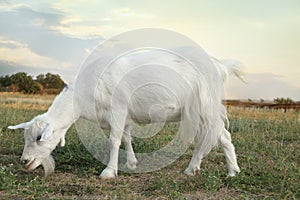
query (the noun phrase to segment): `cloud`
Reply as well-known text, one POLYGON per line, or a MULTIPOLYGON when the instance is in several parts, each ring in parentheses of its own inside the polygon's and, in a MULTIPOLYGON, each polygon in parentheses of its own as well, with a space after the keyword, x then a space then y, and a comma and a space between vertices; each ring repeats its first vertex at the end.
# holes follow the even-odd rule
POLYGON ((300 87, 292 85, 287 82, 282 80, 283 76, 270 73, 254 73, 245 75, 245 80, 248 82, 245 84, 236 78, 230 77, 226 87, 226 98, 249 99, 247 98, 254 99, 262 99, 271 100, 278 97, 289 97, 295 100, 300 100, 300 87))
POLYGON ((84 49, 93 47, 101 41, 100 37, 93 39, 82 39, 69 37, 56 30, 51 29, 50 27, 61 26, 61 22, 65 18, 64 13, 58 10, 55 12, 51 10, 51 13, 45 12, 39 12, 26 5, 18 4, 14 6, 11 5, 9 9, 4 9, 0 6, 0 23, 1 31, 0 33, 3 38, 21 43, 27 44, 29 49, 36 54, 56 60, 78 63, 86 56, 84 49))
POLYGON ((82 61, 88 54, 87 49, 92 49, 102 40, 99 36, 93 39, 84 39, 71 37, 51 28, 55 26, 62 26, 62 21, 67 18, 65 13, 48 5, 40 8, 41 4, 35 5, 32 4, 29 6, 25 4, 18 3, 0 4, 0 74, 4 75, 8 73, 15 73, 19 71, 29 72, 33 75, 50 72, 61 74, 64 79, 69 82, 74 78, 79 67, 82 61))
POLYGON ((88 5, 83 1, 77 1, 74 5, 74 2, 66 1, 61 2, 53 3, 53 7, 57 9, 66 14, 65 18, 62 20, 60 24, 57 24, 51 27, 51 29, 59 32, 70 37, 78 38, 83 39, 89 39, 106 37, 107 38, 119 33, 140 27, 149 26, 149 22, 154 20, 157 17, 152 13, 142 11, 126 6, 115 5, 114 3, 105 3, 102 1, 91 1, 88 5))
POLYGON ((27 45, 23 43, 17 42, 19 41, 8 40, 0 36, 0 47, 9 48, 18 48, 27 47, 27 45))
POLYGON ((23 66, 40 68, 38 67, 47 67, 51 66, 53 68, 67 68, 71 66, 71 63, 60 61, 47 57, 46 57, 39 55, 27 48, 28 45, 24 44, 15 41, 7 40, 9 41, 2 40, 0 43, 0 60, 12 63, 18 64, 22 64, 23 66))

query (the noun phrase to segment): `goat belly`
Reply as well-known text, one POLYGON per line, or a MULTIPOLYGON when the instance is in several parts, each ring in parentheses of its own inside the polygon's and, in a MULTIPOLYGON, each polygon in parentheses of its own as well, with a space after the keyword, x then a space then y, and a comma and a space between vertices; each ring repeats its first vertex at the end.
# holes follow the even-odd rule
POLYGON ((141 110, 143 109, 137 109, 140 111, 135 110, 130 112, 131 119, 135 122, 143 124, 155 123, 162 122, 175 122, 180 121, 181 113, 181 109, 171 106, 153 105, 147 109, 141 110))

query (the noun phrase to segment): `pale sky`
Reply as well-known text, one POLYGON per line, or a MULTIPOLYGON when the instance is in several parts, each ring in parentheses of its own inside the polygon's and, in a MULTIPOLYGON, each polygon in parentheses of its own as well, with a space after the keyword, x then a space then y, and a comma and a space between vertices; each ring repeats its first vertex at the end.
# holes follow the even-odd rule
POLYGON ((93 48, 103 40, 126 31, 139 28, 160 28, 169 29, 185 35, 195 41, 210 54, 218 58, 239 60, 245 67, 245 78, 248 84, 244 84, 235 77, 231 77, 226 88, 227 98, 260 99, 272 99, 276 97, 289 97, 295 100, 300 100, 300 0, 254 0, 250 1, 240 0, 205 0, 121 0, 95 0, 85 1, 81 0, 73 1, 69 0, 55 1, 22 1, 0 0, 0 75, 11 74, 22 70, 33 75, 50 72, 59 73, 66 82, 71 81, 84 59, 93 48))

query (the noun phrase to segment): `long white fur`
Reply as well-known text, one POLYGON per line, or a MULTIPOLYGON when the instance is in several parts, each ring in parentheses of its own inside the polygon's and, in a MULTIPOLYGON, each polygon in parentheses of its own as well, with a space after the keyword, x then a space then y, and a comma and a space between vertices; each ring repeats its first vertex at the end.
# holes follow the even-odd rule
MULTIPOLYGON (((35 159, 34 167, 42 163, 47 165, 46 175, 53 171, 54 163, 49 157, 51 153, 58 144, 64 145, 66 131, 80 117, 93 121, 99 122, 102 127, 111 130, 110 137, 110 160, 107 167, 101 174, 101 178, 112 178, 117 176, 118 152, 122 137, 128 152, 127 159, 127 166, 134 169, 137 163, 131 144, 130 133, 124 133, 126 126, 130 130, 131 123, 149 123, 153 120, 160 121, 161 119, 149 119, 149 110, 153 104, 161 104, 168 113, 165 121, 178 121, 183 118, 185 123, 181 123, 180 132, 189 144, 195 139, 195 148, 192 159, 185 173, 192 176, 199 170, 202 159, 218 141, 222 144, 227 161, 229 175, 234 176, 239 170, 233 146, 231 142, 230 135, 224 128, 224 123, 227 119, 226 110, 222 103, 224 81, 229 74, 233 73, 239 76, 239 68, 213 58, 198 62, 199 58, 191 59, 193 66, 188 62, 171 55, 167 56, 161 56, 156 52, 146 51, 141 53, 125 56, 114 63, 110 63, 109 68, 100 64, 106 60, 99 60, 87 66, 80 72, 75 85, 64 89, 55 99, 52 105, 47 112, 22 125, 10 126, 11 129, 22 128, 29 130, 33 125, 41 128, 37 131, 25 133, 25 145, 22 157, 23 161, 35 159), (165 89, 154 85, 140 89, 132 95, 137 86, 150 81, 159 82, 168 87, 165 89), (142 67, 136 68, 136 66, 142 66, 145 58, 152 61, 148 63, 149 67, 142 67), (41 141, 35 141, 36 136, 41 134, 41 141), (158 68, 156 62, 165 67, 158 68)), ((155 116, 160 116, 159 112, 155 116)))

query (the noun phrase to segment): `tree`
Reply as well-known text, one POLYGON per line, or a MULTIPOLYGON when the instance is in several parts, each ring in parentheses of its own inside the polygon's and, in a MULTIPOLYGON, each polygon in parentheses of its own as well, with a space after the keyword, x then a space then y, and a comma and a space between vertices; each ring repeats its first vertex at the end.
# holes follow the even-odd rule
POLYGON ((64 88, 65 87, 65 83, 64 82, 57 73, 56 75, 49 73, 48 73, 45 75, 41 74, 37 76, 36 81, 43 85, 44 88, 47 89, 58 89, 60 90, 64 88))
POLYGON ((42 85, 43 85, 44 88, 45 82, 45 75, 43 74, 41 74, 36 77, 36 81, 42 85))
POLYGON ((274 101, 276 104, 294 104, 295 102, 290 98, 286 98, 280 97, 282 98, 275 98, 274 101))
POLYGON ((9 75, 5 75, 7 76, 0 77, 0 82, 1 86, 6 87, 10 86, 11 84, 10 76, 9 75))
POLYGON ((41 92, 45 89, 47 89, 47 93, 49 92, 54 93, 58 93, 64 88, 66 84, 64 82, 57 73, 56 75, 49 73, 45 74, 47 75, 42 74, 38 75, 34 81, 33 77, 24 72, 20 72, 10 76, 8 75, 0 77, 0 91, 11 91, 15 92, 32 93, 37 93, 41 92))
POLYGON ((4 76, 0 77, 0 91, 7 91, 9 87, 12 83, 9 75, 4 76))
POLYGON ((37 84, 33 79, 32 76, 26 75, 28 74, 24 72, 20 72, 16 74, 15 74, 10 77, 11 81, 11 83, 17 87, 19 91, 19 92, 28 93, 36 93, 40 91, 40 87, 37 84))
POLYGON ((20 72, 20 73, 15 74, 11 76, 11 78, 12 84, 16 85, 16 87, 21 91, 19 92, 30 93, 31 89, 32 91, 33 81, 32 77, 27 75, 28 74, 24 72, 20 72))
POLYGON ((37 93, 41 93, 42 94, 44 90, 44 88, 42 84, 36 81, 34 81, 34 85, 33 86, 36 94, 37 93))

